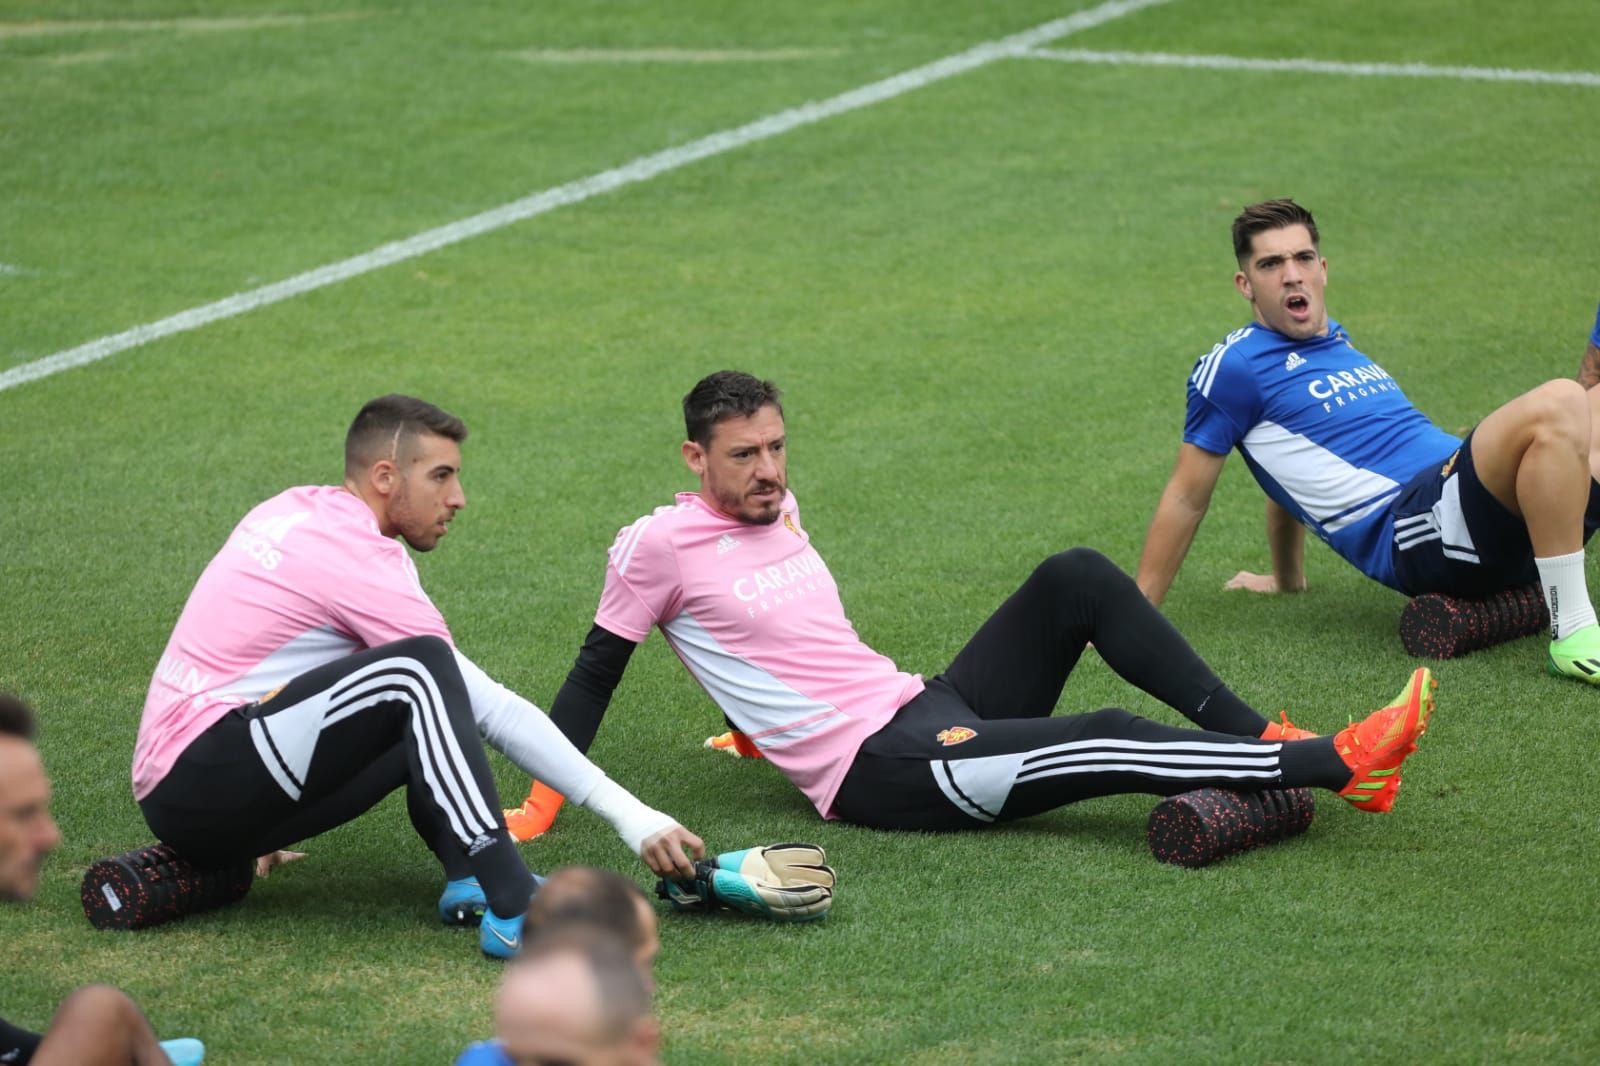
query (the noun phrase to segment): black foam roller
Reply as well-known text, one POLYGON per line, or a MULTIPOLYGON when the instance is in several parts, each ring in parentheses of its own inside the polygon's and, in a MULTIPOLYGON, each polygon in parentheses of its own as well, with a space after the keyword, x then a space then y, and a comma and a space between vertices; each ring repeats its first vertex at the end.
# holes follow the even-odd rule
POLYGON ((80 892, 84 910, 91 924, 98 929, 141 929, 237 902, 248 892, 253 876, 253 864, 248 860, 224 867, 200 867, 180 857, 167 845, 157 844, 97 861, 85 873, 80 892))
POLYGON ((1314 801, 1310 789, 1302 788, 1244 793, 1214 788, 1204 788, 1164 799, 1152 810, 1147 827, 1147 838, 1153 856, 1160 861, 1195 868, 1305 832, 1314 817, 1314 801))

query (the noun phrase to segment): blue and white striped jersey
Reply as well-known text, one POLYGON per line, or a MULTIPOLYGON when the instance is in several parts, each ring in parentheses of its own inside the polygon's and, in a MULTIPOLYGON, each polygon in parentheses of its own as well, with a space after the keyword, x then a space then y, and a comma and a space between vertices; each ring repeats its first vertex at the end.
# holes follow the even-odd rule
POLYGON ((1437 428, 1413 406, 1390 375, 1352 345, 1340 324, 1331 320, 1326 336, 1297 342, 1255 322, 1236 331, 1198 360, 1189 381, 1184 441, 1220 456, 1237 447, 1262 489, 1341 556, 1377 581, 1396 588, 1391 552, 1392 503, 1406 482, 1430 464, 1442 464, 1460 445, 1460 439, 1437 428))

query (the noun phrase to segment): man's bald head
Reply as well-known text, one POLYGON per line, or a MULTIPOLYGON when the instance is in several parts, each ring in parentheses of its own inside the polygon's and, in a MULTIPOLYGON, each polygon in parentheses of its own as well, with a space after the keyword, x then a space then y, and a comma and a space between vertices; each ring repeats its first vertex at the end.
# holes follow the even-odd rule
POLYGON ((614 935, 589 925, 544 934, 529 941, 523 953, 508 966, 495 1005, 496 1034, 512 1061, 558 1061, 579 1066, 648 1066, 656 1062, 660 1026, 650 1013, 650 995, 627 947, 614 935))

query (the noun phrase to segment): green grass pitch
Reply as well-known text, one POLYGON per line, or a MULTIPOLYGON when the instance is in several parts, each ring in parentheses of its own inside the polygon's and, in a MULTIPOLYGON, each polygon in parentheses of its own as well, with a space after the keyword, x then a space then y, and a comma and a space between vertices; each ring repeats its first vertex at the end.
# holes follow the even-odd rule
MULTIPOLYGON (((1293 194, 1319 214, 1332 313, 1444 428, 1465 428, 1518 391, 1575 371, 1596 303, 1600 86, 1091 63, 1008 57, 375 272, 0 392, 1 683, 38 706, 64 836, 36 904, 0 908, 0 1015, 37 1028, 76 984, 111 980, 136 996, 162 1034, 202 1036, 215 1063, 443 1062, 487 1032, 498 968, 431 918, 439 879, 396 799, 320 840, 234 908, 138 935, 94 933, 76 903, 77 879, 94 858, 149 842, 127 782, 136 722, 153 665, 194 579, 246 508, 287 485, 335 479, 347 420, 372 394, 413 391, 466 418, 468 509, 420 572, 463 647, 503 682, 548 705, 588 627, 614 531, 690 484, 678 455, 677 400, 701 374, 730 365, 775 378, 787 391, 792 481, 858 630, 906 668, 934 674, 1044 554, 1089 543, 1131 569, 1178 443, 1189 366, 1248 313, 1232 289, 1227 224, 1245 201, 1293 194)), ((666 916, 658 1001, 669 1063, 1593 1062, 1600 1054, 1600 804, 1592 787, 1599 694, 1542 676, 1537 639, 1439 665, 1439 710, 1392 815, 1367 817, 1326 796, 1308 835, 1198 872, 1160 866, 1145 851, 1146 796, 1098 800, 983 834, 921 837, 824 824, 773 769, 700 750, 721 719, 655 637, 637 655, 592 753, 614 776, 724 849, 781 839, 815 839, 838 865, 842 891, 827 923, 802 929, 666 916)), ((417 3, 392 0, 5 0, 0 5, 0 373, 787 109, 821 100, 1094 6, 1091 0, 417 3)), ((1266 563, 1259 494, 1235 459, 1165 609, 1221 674, 1257 706, 1327 730, 1391 697, 1411 667, 1393 632, 1402 601, 1313 545, 1307 595, 1279 601, 1222 591, 1227 576, 1266 563)), ((1593 1, 1366 0, 1292 7, 1255 0, 1171 0, 1053 42, 1061 49, 1596 73, 1593 1)), ((599 819, 570 809, 525 855, 535 869, 578 861, 645 875, 599 819)), ((1170 721, 1177 717, 1088 661, 1068 684, 1063 711, 1118 705, 1170 721)), ((495 755, 501 791, 514 800, 526 781, 495 755)))

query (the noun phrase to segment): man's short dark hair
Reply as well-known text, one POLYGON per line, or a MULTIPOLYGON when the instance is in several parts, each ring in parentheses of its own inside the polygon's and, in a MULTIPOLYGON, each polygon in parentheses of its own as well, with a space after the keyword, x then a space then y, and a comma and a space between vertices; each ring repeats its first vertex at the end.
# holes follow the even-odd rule
POLYGON ((555 870, 532 897, 525 919, 526 933, 532 937, 574 926, 590 926, 612 932, 634 951, 644 946, 648 934, 640 917, 639 903, 649 903, 638 885, 617 873, 599 868, 574 866, 555 870))
POLYGON ((0 692, 0 736, 15 736, 25 740, 31 741, 35 738, 37 727, 36 719, 30 707, 20 699, 7 693, 0 692))
POLYGON ((781 393, 775 384, 738 371, 723 370, 702 378, 682 400, 687 439, 708 448, 717 424, 728 418, 752 416, 764 406, 772 405, 782 416, 781 393))
POLYGON ((1320 236, 1311 212, 1290 198, 1280 198, 1247 205, 1233 222, 1232 231, 1235 256, 1242 266, 1251 254, 1254 237, 1257 233, 1297 225, 1305 225, 1315 247, 1320 245, 1320 236))
POLYGON ((461 444, 469 433, 462 420, 423 400, 400 394, 389 394, 372 400, 365 404, 350 426, 345 443, 345 470, 347 475, 355 474, 383 458, 397 460, 405 446, 422 433, 437 434, 461 444))

